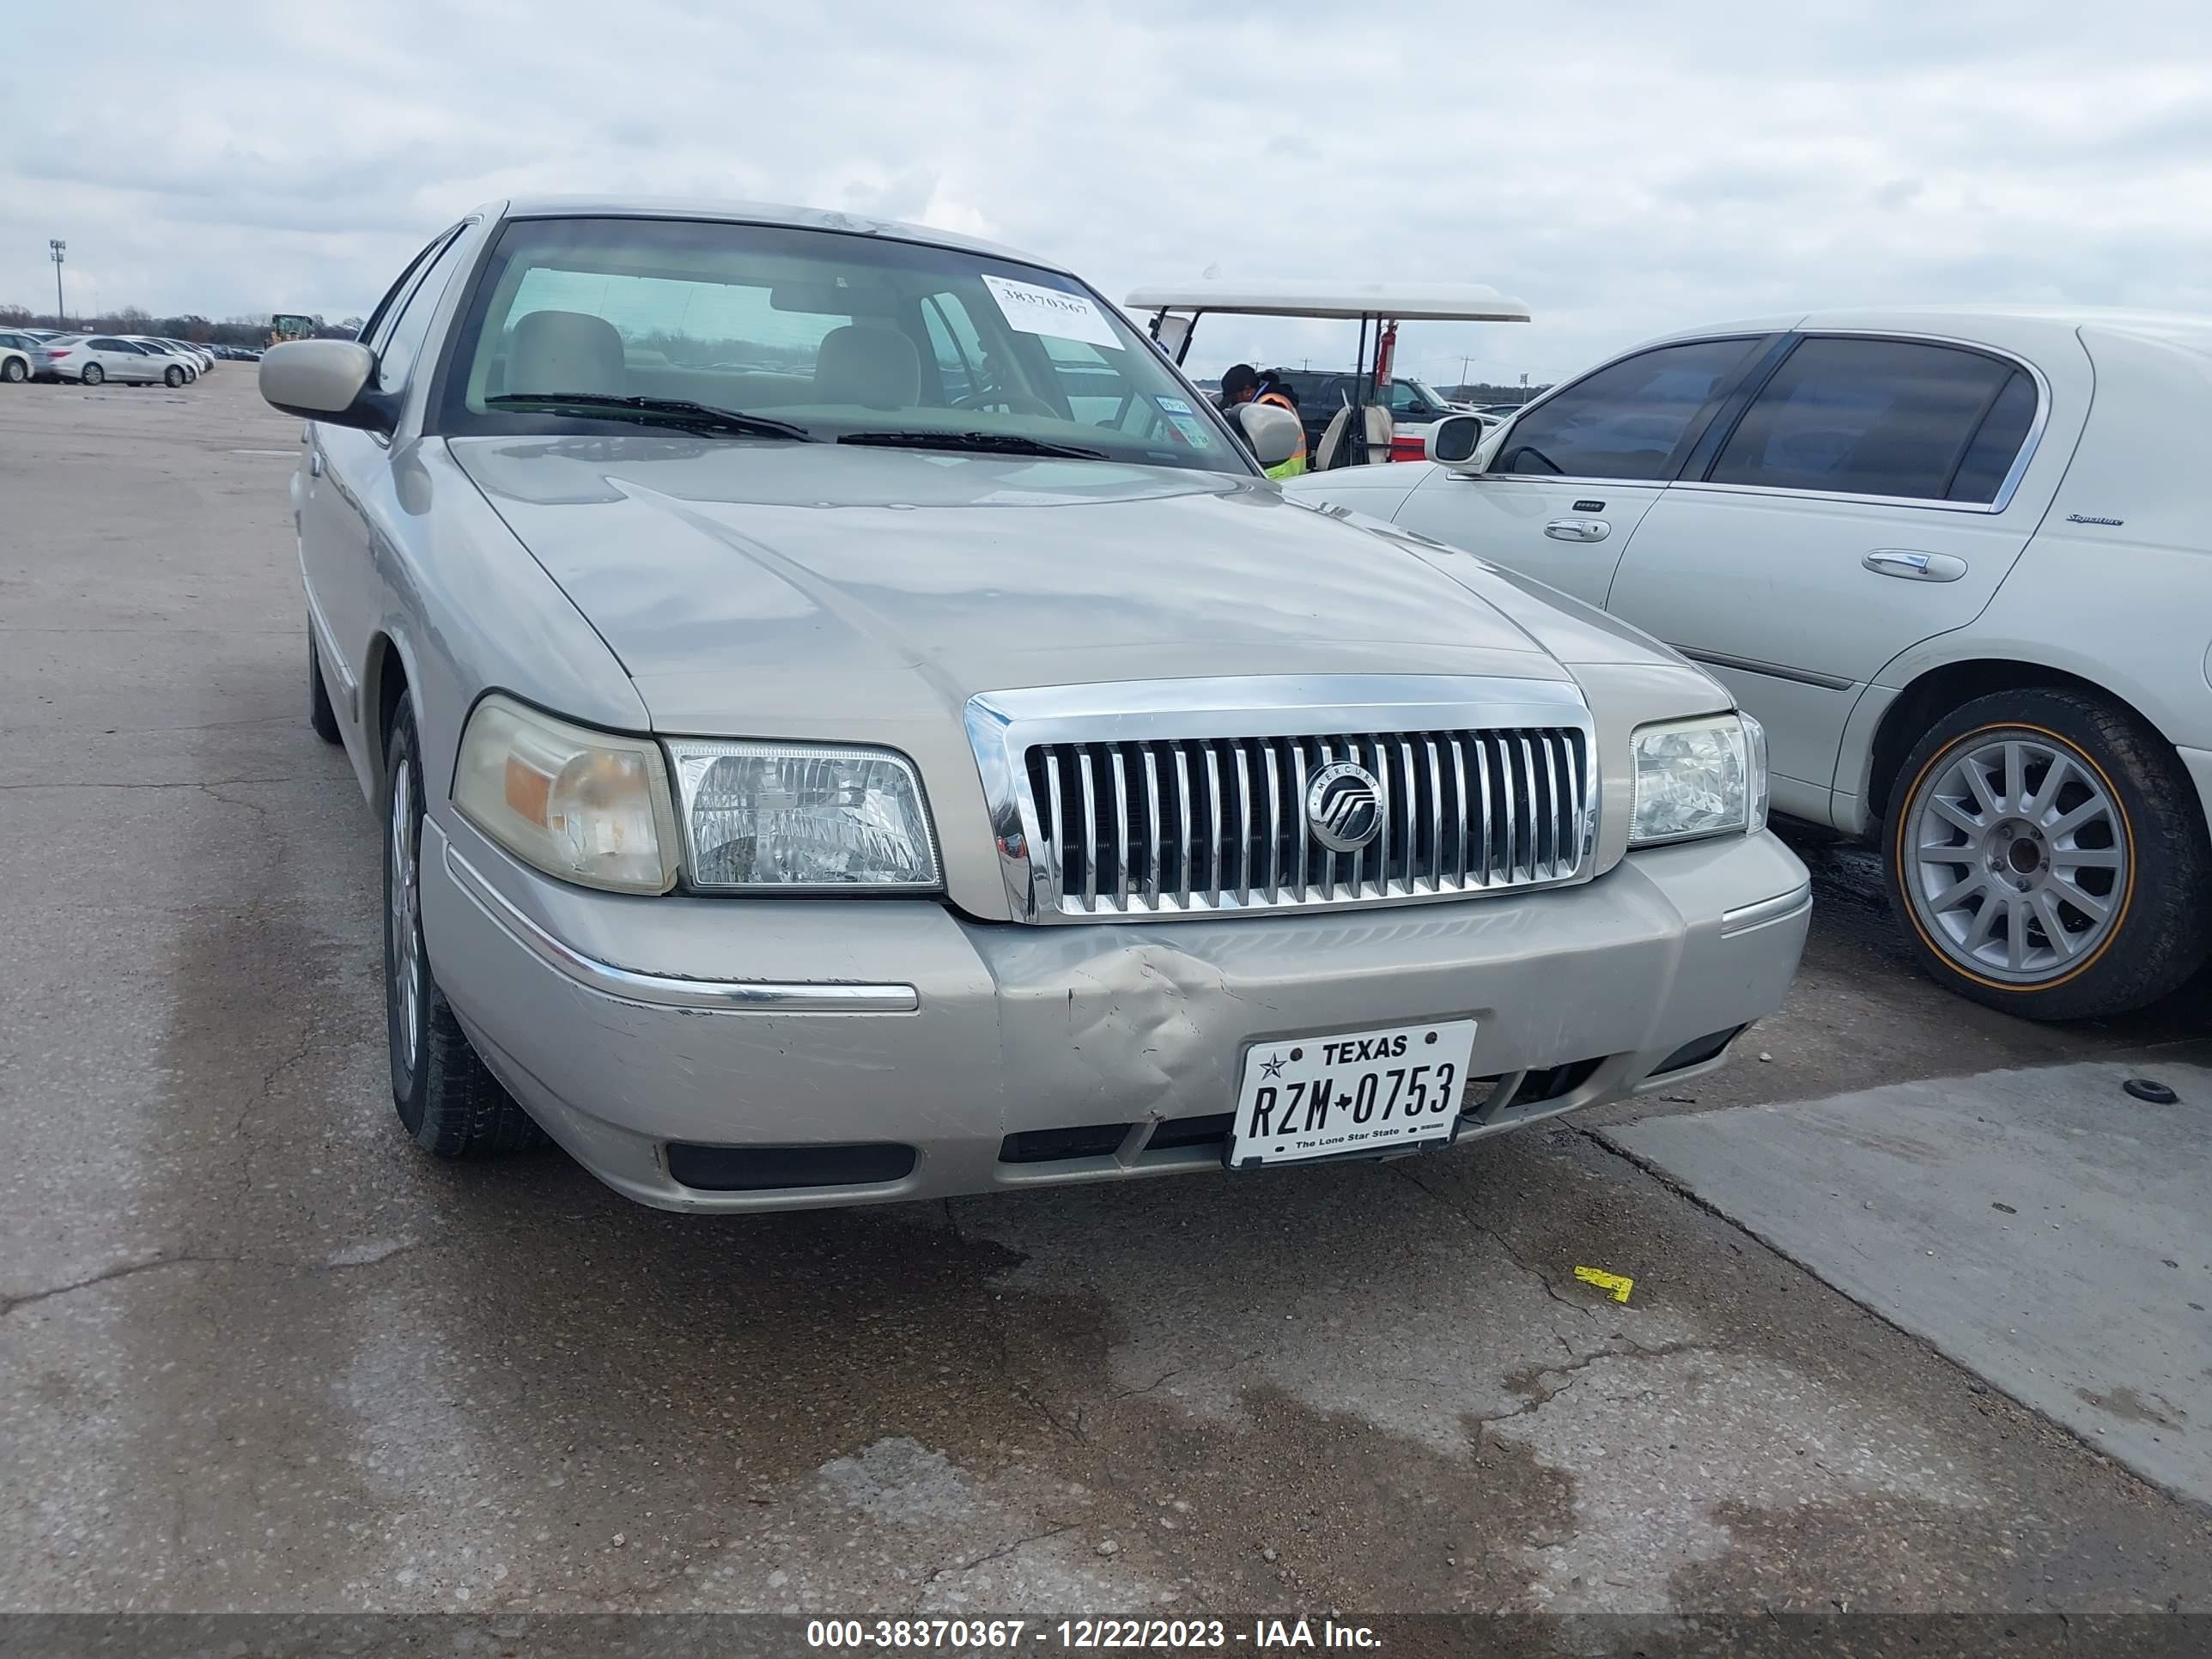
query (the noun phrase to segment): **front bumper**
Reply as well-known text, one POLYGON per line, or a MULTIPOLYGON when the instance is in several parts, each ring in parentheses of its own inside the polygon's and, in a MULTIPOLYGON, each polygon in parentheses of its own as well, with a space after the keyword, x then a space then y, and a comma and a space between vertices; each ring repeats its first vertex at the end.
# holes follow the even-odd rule
POLYGON ((422 924, 433 971, 480 1054, 540 1124, 607 1185, 644 1203, 678 1210, 769 1209, 902 1200, 1222 1166, 1221 1141, 1194 1132, 1233 1107, 1245 1048, 1276 1037, 1472 1017, 1478 1024, 1471 1072, 1503 1079, 1485 1101, 1474 1091, 1457 1138, 1476 1136, 1683 1079, 1720 1063, 1714 1056, 1661 1067, 1700 1039, 1730 1031, 1777 1009, 1800 958, 1812 902, 1805 867, 1771 835, 1638 853, 1585 886, 1366 913, 1050 927, 970 922, 938 901, 633 898, 571 889, 524 869, 463 823, 426 822, 422 854, 422 924), (671 1175, 688 1148, 885 1147, 912 1148, 911 1169, 872 1179, 864 1157, 844 1184, 704 1191, 671 1175))

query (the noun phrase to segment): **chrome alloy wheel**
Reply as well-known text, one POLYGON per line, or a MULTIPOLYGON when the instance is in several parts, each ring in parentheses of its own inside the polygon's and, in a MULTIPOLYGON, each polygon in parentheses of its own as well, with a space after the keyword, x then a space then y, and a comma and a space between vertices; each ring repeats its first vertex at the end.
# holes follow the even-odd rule
POLYGON ((400 760, 392 787, 388 925, 398 1018, 398 1041, 403 1066, 410 1075, 416 1068, 422 996, 422 956, 418 911, 417 826, 413 811, 411 759, 400 760))
POLYGON ((1929 940, 1968 972, 2010 985, 2033 986, 2064 976, 2087 962, 2106 943, 2124 908, 2130 876, 2125 819, 2105 777, 2081 753, 2051 738, 1999 731, 1973 734, 1930 767, 1910 804, 1901 884, 1929 940))

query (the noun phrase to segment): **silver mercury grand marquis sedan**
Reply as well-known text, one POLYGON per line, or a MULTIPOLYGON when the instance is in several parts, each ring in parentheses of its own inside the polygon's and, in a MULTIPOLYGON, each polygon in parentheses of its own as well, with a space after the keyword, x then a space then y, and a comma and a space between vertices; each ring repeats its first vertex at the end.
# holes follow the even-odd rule
POLYGON ((1604 614, 1416 535, 1289 502, 1255 463, 1285 440, 1265 416, 1237 433, 1096 290, 1048 263, 931 230, 777 208, 556 201, 491 204, 439 235, 398 276, 356 341, 281 344, 261 361, 264 396, 310 422, 295 490, 315 730, 343 745, 383 823, 390 1066, 399 1118, 422 1148, 451 1156, 551 1137, 619 1193, 673 1210, 737 1210, 851 1203, 1433 1149, 1698 1073, 1784 995, 1811 908, 1806 871, 1766 830, 1763 736, 1711 678, 1604 614))

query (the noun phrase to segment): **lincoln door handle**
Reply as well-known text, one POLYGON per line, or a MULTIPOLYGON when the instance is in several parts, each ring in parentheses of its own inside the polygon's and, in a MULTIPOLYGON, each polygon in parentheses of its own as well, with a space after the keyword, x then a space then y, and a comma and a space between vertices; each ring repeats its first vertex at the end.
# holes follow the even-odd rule
POLYGON ((1547 538, 1567 542, 1593 543, 1605 540, 1611 532, 1609 522, 1601 519, 1583 519, 1564 518, 1550 521, 1545 526, 1544 533, 1547 538))
POLYGON ((1924 553, 1908 550, 1879 549, 1868 552, 1862 559, 1863 567, 1876 574, 1914 580, 1941 582, 1956 581, 1966 573, 1968 566, 1963 559, 1949 555, 1924 553))
POLYGON ((324 475, 324 461, 322 454, 319 452, 311 453, 309 469, 311 477, 319 478, 324 475))

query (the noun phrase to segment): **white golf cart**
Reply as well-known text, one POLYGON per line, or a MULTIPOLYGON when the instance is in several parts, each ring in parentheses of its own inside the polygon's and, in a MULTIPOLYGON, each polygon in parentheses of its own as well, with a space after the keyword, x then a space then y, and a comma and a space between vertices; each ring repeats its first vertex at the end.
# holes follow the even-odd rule
POLYGON ((1347 394, 1312 448, 1308 467, 1314 471, 1389 459, 1393 427, 1388 399, 1398 325, 1409 319, 1528 323, 1532 316, 1524 303, 1482 283, 1284 282, 1256 284, 1205 279, 1183 284, 1141 288, 1128 294, 1124 306, 1133 316, 1149 313, 1152 337, 1181 365, 1185 361, 1198 319, 1211 312, 1358 321, 1360 339, 1352 385, 1359 393, 1357 416, 1347 394))

